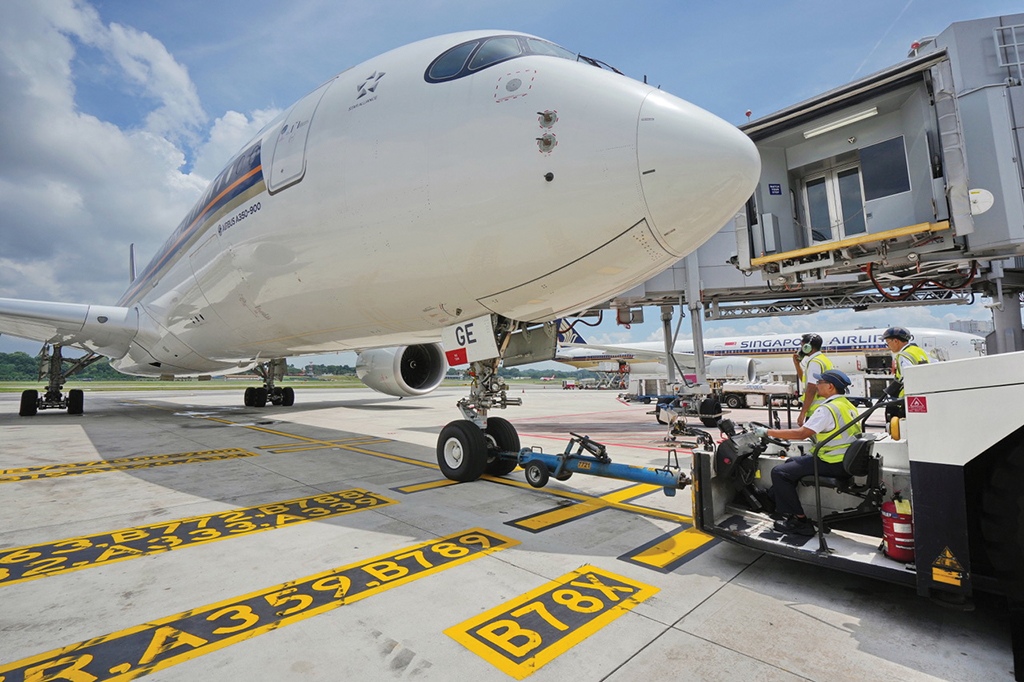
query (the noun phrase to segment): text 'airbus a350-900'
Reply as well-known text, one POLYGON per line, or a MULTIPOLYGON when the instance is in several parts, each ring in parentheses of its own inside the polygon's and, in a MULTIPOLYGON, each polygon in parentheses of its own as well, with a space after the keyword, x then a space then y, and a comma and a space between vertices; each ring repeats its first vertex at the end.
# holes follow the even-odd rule
POLYGON ((358 377, 370 387, 393 396, 420 396, 438 387, 449 366, 469 363, 477 380, 459 406, 464 418, 446 425, 438 441, 438 461, 448 478, 468 481, 510 466, 493 452, 519 450, 519 438, 508 420, 487 416, 490 409, 517 404, 497 374, 499 363, 516 364, 554 357, 556 330, 551 321, 580 312, 644 281, 687 255, 720 229, 752 194, 761 169, 755 145, 734 126, 685 101, 539 38, 515 32, 476 31, 427 39, 388 52, 327 80, 266 127, 230 161, 115 306, 0 299, 0 332, 53 345, 48 388, 22 394, 21 414, 52 406, 82 413, 82 391, 61 392, 68 374, 102 356, 128 374, 186 376, 258 370, 265 385, 245 389, 246 406, 292 405, 295 392, 277 385, 289 356, 356 350, 358 377), (65 368, 60 347, 82 348, 91 354, 65 368))

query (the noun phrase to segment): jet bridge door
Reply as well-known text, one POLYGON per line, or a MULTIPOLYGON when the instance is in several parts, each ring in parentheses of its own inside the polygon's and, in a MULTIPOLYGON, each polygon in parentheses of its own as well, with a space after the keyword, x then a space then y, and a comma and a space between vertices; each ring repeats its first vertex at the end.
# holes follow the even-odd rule
POLYGON ((271 170, 266 179, 268 189, 272 194, 300 181, 304 175, 306 162, 305 157, 307 140, 312 120, 320 101, 335 79, 332 79, 304 97, 293 106, 276 132, 271 132, 273 148, 271 170))

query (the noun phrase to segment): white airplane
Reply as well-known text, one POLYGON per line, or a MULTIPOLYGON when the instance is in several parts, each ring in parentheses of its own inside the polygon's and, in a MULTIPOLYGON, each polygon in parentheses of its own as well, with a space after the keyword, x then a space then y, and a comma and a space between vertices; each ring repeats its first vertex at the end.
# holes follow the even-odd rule
MULTIPOLYGON (((776 374, 786 378, 796 378, 796 372, 792 357, 800 346, 802 334, 768 334, 759 336, 704 338, 704 348, 708 374, 710 378, 752 380, 757 376, 776 374)), ((614 371, 623 363, 629 365, 630 373, 640 375, 663 375, 667 373, 664 344, 660 342, 642 342, 627 344, 603 345, 588 344, 576 331, 563 324, 559 336, 560 348, 554 360, 582 369, 601 371, 614 371)), ((820 332, 823 351, 837 368, 849 374, 875 370, 885 372, 891 368, 891 355, 881 337, 884 328, 820 332)), ((943 361, 984 355, 984 339, 976 335, 947 330, 920 328, 909 328, 914 342, 925 350, 933 361, 943 361)), ((683 369, 694 368, 693 345, 692 340, 680 340, 674 347, 675 360, 683 369)))
POLYGON ((445 426, 438 443, 438 459, 447 476, 466 481, 507 466, 488 452, 518 450, 518 436, 507 420, 487 416, 488 409, 515 404, 495 372, 514 332, 586 309, 653 276, 698 247, 729 220, 753 192, 761 167, 754 144, 735 127, 700 108, 537 37, 514 32, 474 31, 428 39, 385 53, 327 80, 262 130, 228 164, 114 306, 0 299, 0 332, 53 345, 47 389, 22 394, 21 415, 52 406, 82 413, 82 391, 61 392, 67 375, 104 355, 121 372, 140 375, 192 376, 258 370, 265 385, 246 389, 246 406, 292 405, 295 392, 276 385, 287 357, 357 349, 360 380, 378 391, 398 396, 423 395, 439 386, 450 364, 471 363, 476 380, 470 396, 458 404, 465 418, 445 426), (60 348, 80 348, 92 354, 67 369, 60 348))

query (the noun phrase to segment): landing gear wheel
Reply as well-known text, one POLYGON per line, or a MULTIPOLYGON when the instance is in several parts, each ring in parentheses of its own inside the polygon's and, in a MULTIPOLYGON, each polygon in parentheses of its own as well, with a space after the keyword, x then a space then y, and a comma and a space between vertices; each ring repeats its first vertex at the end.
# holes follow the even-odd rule
POLYGON ((992 469, 990 478, 982 494, 981 528, 987 555, 996 573, 1003 581, 1011 602, 1024 600, 1024 491, 1019 483, 1024 479, 1024 444, 1017 444, 992 469))
POLYGON ((721 416, 702 416, 705 415, 718 415, 721 411, 721 406, 718 400, 712 397, 707 397, 700 404, 698 410, 702 424, 707 427, 716 427, 720 421, 721 416))
POLYGON ((267 388, 259 387, 254 389, 254 393, 253 406, 256 407, 261 408, 266 406, 268 397, 268 393, 267 388))
POLYGON ((502 452, 513 452, 518 453, 520 449, 520 441, 517 433, 511 422, 499 417, 491 417, 487 419, 485 432, 488 443, 488 460, 484 472, 493 476, 504 476, 517 468, 518 462, 514 459, 500 457, 493 453, 502 452))
POLYGON ((736 394, 729 394, 725 396, 725 404, 731 409, 738 409, 743 407, 743 401, 740 395, 736 394))
POLYGON ((525 476, 528 483, 535 488, 542 488, 548 483, 550 474, 547 467, 544 463, 537 461, 530 461, 525 468, 525 476))
POLYGON ((84 392, 80 389, 71 389, 68 394, 67 403, 67 413, 70 415, 78 415, 83 414, 84 408, 84 392))
POLYGON ((38 390, 30 389, 22 392, 21 397, 19 413, 20 416, 32 416, 37 414, 38 406, 38 390))
POLYGON ((285 407, 289 407, 294 405, 295 396, 293 387, 286 387, 282 389, 281 398, 281 405, 285 407))
POLYGON ((442 472, 447 479, 463 482, 476 481, 484 472, 487 465, 487 441, 482 430, 469 420, 458 420, 450 423, 443 428, 437 441, 437 461, 442 472))
POLYGON ((247 387, 244 392, 243 402, 246 407, 253 407, 255 404, 255 395, 256 387, 247 387))

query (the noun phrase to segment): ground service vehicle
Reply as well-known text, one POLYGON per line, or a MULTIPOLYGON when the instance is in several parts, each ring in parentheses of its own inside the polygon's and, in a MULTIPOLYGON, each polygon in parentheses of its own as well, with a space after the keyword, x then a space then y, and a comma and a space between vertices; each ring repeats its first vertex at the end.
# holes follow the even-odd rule
MULTIPOLYGON (((1024 677, 1024 453, 1024 351, 913 367, 906 369, 906 420, 896 420, 890 434, 859 439, 849 450, 843 464, 855 474, 846 479, 804 478, 797 488, 807 516, 819 520, 817 537, 783 535, 775 531, 762 492, 771 485, 771 469, 783 461, 782 456, 811 452, 808 445, 761 438, 744 429, 728 438, 716 448, 694 449, 692 473, 695 527, 709 534, 765 552, 913 586, 920 595, 966 606, 975 590, 1006 594, 1011 611, 1017 680, 1024 677), (882 505, 898 492, 910 505, 912 542, 913 554, 902 561, 891 537, 886 553, 879 551, 883 528, 882 505)), ((904 514, 895 525, 910 521, 904 514)))

